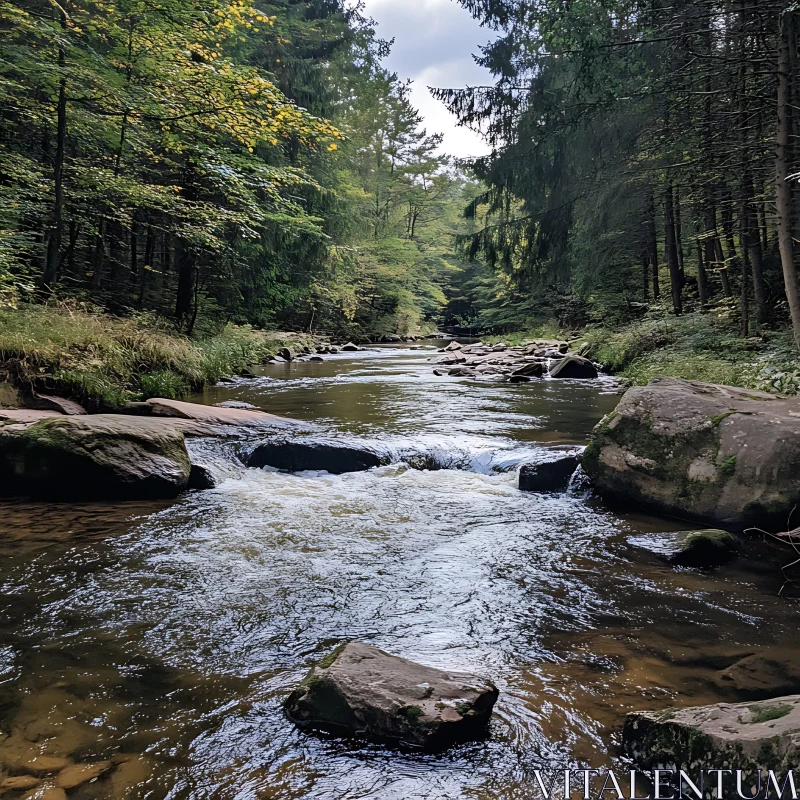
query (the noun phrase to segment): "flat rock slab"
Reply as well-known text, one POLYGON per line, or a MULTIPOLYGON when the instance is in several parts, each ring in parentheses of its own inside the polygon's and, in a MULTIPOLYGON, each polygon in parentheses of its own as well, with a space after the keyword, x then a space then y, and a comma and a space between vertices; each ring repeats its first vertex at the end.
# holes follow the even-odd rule
POLYGON ((168 417, 190 420, 209 425, 216 425, 246 427, 280 426, 284 427, 303 426, 304 423, 258 410, 233 407, 210 406, 167 399, 156 398, 146 401, 151 407, 153 416, 168 417))
POLYGON ((82 416, 88 413, 85 408, 78 403, 74 401, 55 396, 36 394, 33 397, 33 404, 39 408, 45 410, 53 410, 66 415, 73 415, 82 416))
POLYGON ((371 740, 431 751, 441 750, 453 743, 480 737, 484 732, 499 692, 490 681, 473 675, 439 670, 390 655, 370 645, 359 643, 350 643, 340 647, 315 667, 286 701, 286 712, 300 727, 346 735, 362 736, 371 740))
POLYGON ((605 496, 645 506, 662 513, 694 518, 725 529, 738 530, 751 526, 774 531, 784 530, 795 507, 800 503, 800 398, 779 398, 765 393, 673 378, 663 378, 626 391, 616 411, 604 419, 595 430, 582 464, 597 489, 605 496))
POLYGON ((34 424, 42 420, 50 418, 64 416, 61 412, 50 410, 12 409, 0 409, 0 421, 7 421, 20 426, 26 426, 34 424))
POLYGON ((693 775, 704 769, 717 769, 724 766, 751 772, 766 768, 782 772, 788 769, 796 769, 800 755, 800 695, 790 695, 756 703, 722 704, 690 708, 628 714, 623 733, 623 746, 626 753, 640 769, 648 770, 657 767, 669 769, 684 769, 693 775))

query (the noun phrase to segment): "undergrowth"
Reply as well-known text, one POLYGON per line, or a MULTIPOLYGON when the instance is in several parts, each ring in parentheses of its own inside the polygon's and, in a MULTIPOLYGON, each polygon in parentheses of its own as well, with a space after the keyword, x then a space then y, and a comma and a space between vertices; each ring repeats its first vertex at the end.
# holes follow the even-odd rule
POLYGON ((629 378, 634 384, 643 385, 658 376, 668 376, 795 395, 800 389, 800 364, 789 331, 765 332, 760 336, 741 337, 733 327, 706 313, 691 313, 678 318, 654 313, 646 318, 617 330, 598 328, 585 331, 586 339, 592 344, 591 357, 602 364, 611 372, 629 378))
POLYGON ((131 400, 161 397, 180 399, 193 390, 266 361, 284 347, 297 350, 312 343, 309 337, 260 331, 247 327, 228 326, 219 334, 199 342, 180 335, 155 318, 147 315, 120 318, 77 307, 24 306, 19 308, 0 308, 0 369, 15 383, 30 390, 55 392, 78 400, 91 409, 118 407, 131 400))
MULTIPOLYGON (((737 327, 725 315, 695 312, 676 317, 654 306, 644 318, 621 326, 593 326, 582 331, 580 338, 592 345, 588 355, 612 373, 629 379, 633 384, 642 385, 659 376, 676 377, 792 395, 800 393, 800 361, 789 330, 767 331, 746 338, 739 335, 737 327)), ((539 338, 554 339, 574 339, 574 332, 560 331, 555 323, 544 323, 524 331, 483 339, 489 343, 504 342, 514 347, 539 338)))

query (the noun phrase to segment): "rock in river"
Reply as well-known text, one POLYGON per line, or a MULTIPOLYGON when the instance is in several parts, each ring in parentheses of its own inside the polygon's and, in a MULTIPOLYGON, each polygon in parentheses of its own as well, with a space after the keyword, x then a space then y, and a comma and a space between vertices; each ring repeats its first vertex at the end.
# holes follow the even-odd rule
POLYGON ((800 399, 779 398, 765 393, 673 378, 662 378, 627 391, 615 412, 605 418, 593 433, 592 440, 583 457, 583 467, 602 495, 634 503, 665 513, 698 519, 731 530, 753 526, 774 531, 783 530, 800 500, 800 399))
POLYGON ((284 439, 276 439, 260 445, 251 453, 246 462, 247 466, 259 468, 270 467, 290 472, 313 471, 323 471, 335 474, 363 471, 387 464, 390 460, 388 454, 372 448, 364 443, 350 443, 341 441, 284 439))
POLYGON ((440 750, 455 742, 477 738, 484 732, 499 692, 492 683, 474 675, 442 671, 390 655, 372 646, 361 643, 350 643, 341 646, 312 669, 286 702, 287 714, 303 728, 325 730, 338 734, 364 736, 374 741, 387 742, 430 751, 440 750))
POLYGON ((737 699, 762 700, 781 695, 800 693, 800 650, 795 647, 771 647, 745 657, 717 673, 714 681, 718 687, 731 693, 737 699))
POLYGON ((526 464, 521 467, 519 477, 519 489, 523 491, 536 492, 551 492, 566 491, 572 476, 580 464, 580 453, 567 453, 556 459, 535 464, 526 464))
POLYGON ((730 533, 723 530, 705 530, 692 532, 685 538, 678 551, 669 559, 672 563, 679 566, 709 569, 722 566, 735 559, 738 553, 738 540, 730 533))
POLYGON ((576 356, 568 356, 560 360, 551 367, 549 373, 552 378, 571 379, 593 379, 598 377, 598 373, 597 369, 593 363, 587 359, 576 356))
MULTIPOLYGON (((623 745, 625 752, 639 769, 683 769, 695 777, 700 770, 731 767, 745 771, 752 780, 756 770, 765 769, 780 771, 780 780, 787 769, 795 769, 800 755, 800 696, 792 695, 756 703, 728 704, 628 714, 623 731, 623 745)), ((747 779, 742 786, 749 790, 753 786, 747 779)), ((750 796, 748 790, 742 796, 750 796)))
POLYGON ((182 429, 172 421, 117 415, 56 417, 43 420, 18 433, 0 433, 0 495, 72 500, 123 499, 156 499, 173 498, 186 488, 191 469, 182 429))

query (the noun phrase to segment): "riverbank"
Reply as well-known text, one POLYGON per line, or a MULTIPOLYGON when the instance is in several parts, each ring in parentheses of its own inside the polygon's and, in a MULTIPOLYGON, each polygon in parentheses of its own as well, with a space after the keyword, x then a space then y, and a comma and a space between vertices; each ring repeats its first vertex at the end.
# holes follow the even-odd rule
POLYGON ((591 344, 590 357, 604 366, 610 373, 626 378, 636 385, 645 385, 656 376, 668 376, 783 394, 794 395, 800 391, 800 362, 789 330, 767 331, 744 339, 728 321, 713 314, 694 312, 677 318, 655 307, 641 320, 616 328, 596 326, 577 331, 559 330, 557 325, 544 325, 520 332, 484 338, 487 343, 505 342, 514 345, 544 337, 586 341, 591 344))
POLYGON ((219 334, 200 340, 181 336, 173 329, 148 314, 121 318, 73 306, 27 306, 16 309, 0 309, 0 407, 11 407, 20 402, 19 391, 62 395, 80 402, 90 411, 119 408, 129 402, 157 397, 179 399, 225 377, 246 373, 252 366, 265 363, 285 349, 294 354, 310 351, 323 342, 321 338, 298 333, 262 331, 245 326, 228 325, 219 334))

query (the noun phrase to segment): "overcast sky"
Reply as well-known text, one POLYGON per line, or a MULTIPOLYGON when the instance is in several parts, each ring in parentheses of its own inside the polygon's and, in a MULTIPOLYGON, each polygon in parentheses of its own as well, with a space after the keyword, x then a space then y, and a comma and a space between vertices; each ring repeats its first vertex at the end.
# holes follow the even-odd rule
POLYGON ((480 52, 478 47, 492 38, 492 32, 483 28, 454 0, 365 0, 365 13, 378 23, 377 33, 381 38, 395 41, 391 55, 385 65, 404 79, 413 79, 412 100, 423 116, 429 133, 444 133, 443 152, 459 157, 480 155, 489 151, 480 136, 465 128, 458 127, 455 119, 444 106, 430 95, 427 86, 454 88, 491 82, 489 73, 475 64, 471 54, 480 52))

